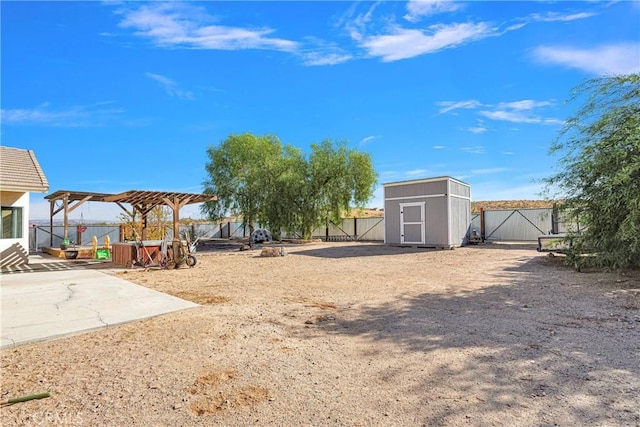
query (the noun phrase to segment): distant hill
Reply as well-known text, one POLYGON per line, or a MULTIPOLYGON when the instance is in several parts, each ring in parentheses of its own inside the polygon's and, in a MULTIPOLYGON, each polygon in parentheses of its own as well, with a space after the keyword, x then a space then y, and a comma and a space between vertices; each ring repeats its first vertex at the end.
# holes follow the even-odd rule
MULTIPOLYGON (((119 221, 93 220, 88 220, 68 219, 68 226, 87 225, 108 225, 119 224, 119 221)), ((47 219, 34 219, 29 221, 30 226, 49 226, 51 220, 47 219)), ((53 223, 54 226, 60 226, 64 225, 64 220, 56 218, 53 223)))
POLYGON ((551 208, 557 202, 552 201, 538 200, 508 200, 504 201, 476 201, 471 203, 471 212, 480 212, 481 209, 488 210, 513 209, 538 208, 551 208))
POLYGON ((373 217, 384 217, 384 209, 380 208, 381 209, 375 208, 366 208, 364 209, 354 209, 344 217, 366 218, 373 217))

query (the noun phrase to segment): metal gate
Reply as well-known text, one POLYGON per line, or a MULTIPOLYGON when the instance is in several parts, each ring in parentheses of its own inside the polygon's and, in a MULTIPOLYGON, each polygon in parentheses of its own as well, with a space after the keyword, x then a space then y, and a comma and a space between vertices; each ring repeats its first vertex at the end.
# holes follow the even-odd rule
POLYGON ((400 215, 401 237, 401 244, 425 244, 425 202, 417 202, 415 203, 400 203, 400 215))
POLYGON ((552 209, 520 209, 484 211, 484 236, 485 240, 494 241, 537 241, 538 236, 551 233, 551 217, 552 209))

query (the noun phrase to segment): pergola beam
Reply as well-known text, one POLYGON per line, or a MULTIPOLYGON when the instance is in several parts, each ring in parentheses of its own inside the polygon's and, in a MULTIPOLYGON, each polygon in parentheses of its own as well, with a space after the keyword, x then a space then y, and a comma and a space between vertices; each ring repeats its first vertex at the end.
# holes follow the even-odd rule
MULTIPOLYGON (((59 211, 64 211, 64 238, 68 239, 68 214, 85 202, 94 201, 115 203, 134 219, 137 211, 141 213, 143 222, 142 239, 146 240, 147 230, 147 214, 156 207, 162 205, 168 206, 173 211, 173 231, 174 239, 179 239, 179 212, 181 208, 189 204, 200 203, 217 200, 217 196, 213 195, 189 193, 165 192, 131 190, 126 192, 115 194, 96 193, 65 191, 58 191, 44 198, 50 201, 50 225, 53 230, 53 218, 59 211), (62 200, 62 206, 56 209, 55 203, 62 200), (130 204, 133 208, 130 212, 123 204, 130 204)), ((53 234, 51 234, 51 245, 53 245, 53 234)))

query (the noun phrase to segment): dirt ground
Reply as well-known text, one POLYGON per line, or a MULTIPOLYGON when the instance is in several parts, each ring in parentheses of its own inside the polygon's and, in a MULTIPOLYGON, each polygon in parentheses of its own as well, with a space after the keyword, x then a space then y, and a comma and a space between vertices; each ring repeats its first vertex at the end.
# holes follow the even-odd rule
POLYGON ((197 308, 46 342, 30 344, 1 351, 1 399, 47 391, 52 397, 1 407, 1 425, 174 426, 463 426, 574 426, 639 426, 640 418, 640 273, 575 272, 533 246, 492 244, 445 250, 404 248, 362 243, 316 243, 288 246, 286 257, 260 257, 260 251, 219 250, 199 253, 196 267, 173 270, 106 270, 127 280, 202 304, 197 308))

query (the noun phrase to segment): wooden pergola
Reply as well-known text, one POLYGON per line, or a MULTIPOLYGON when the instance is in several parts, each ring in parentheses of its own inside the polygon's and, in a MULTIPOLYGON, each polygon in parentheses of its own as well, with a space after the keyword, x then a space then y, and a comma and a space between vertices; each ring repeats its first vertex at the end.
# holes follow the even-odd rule
MULTIPOLYGON (((76 209, 84 203, 89 201, 115 203, 134 219, 136 213, 140 213, 142 220, 142 241, 147 239, 147 214, 157 206, 168 206, 173 211, 173 233, 174 239, 179 237, 179 210, 185 205, 217 200, 217 195, 187 193, 132 190, 117 194, 82 192, 61 190, 44 197, 50 202, 50 226, 53 231, 53 217, 60 212, 64 212, 64 239, 68 239, 68 221, 69 213, 76 209), (128 210, 125 204, 131 205, 134 209, 128 210)), ((53 245, 53 234, 51 234, 51 245, 53 245)))

